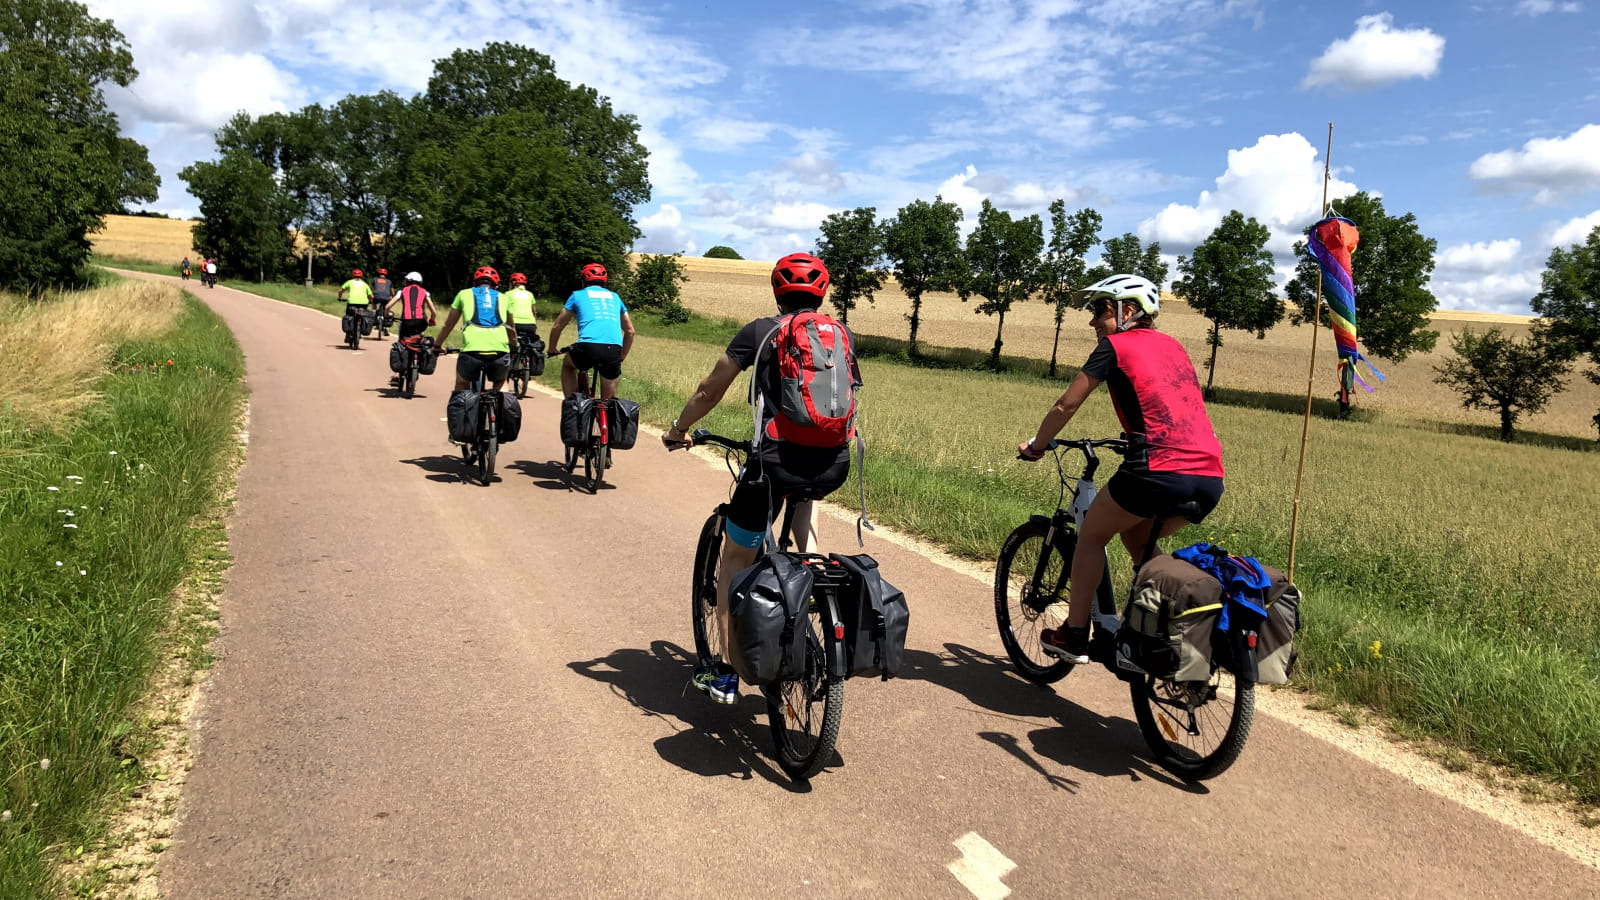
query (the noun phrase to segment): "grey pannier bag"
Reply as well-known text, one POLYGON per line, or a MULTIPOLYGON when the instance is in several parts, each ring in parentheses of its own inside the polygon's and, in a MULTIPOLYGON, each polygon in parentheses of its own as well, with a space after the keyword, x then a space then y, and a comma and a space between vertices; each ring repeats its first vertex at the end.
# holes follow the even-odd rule
POLYGON ((901 668, 908 627, 909 613, 904 593, 882 578, 876 560, 865 554, 850 556, 830 553, 830 559, 838 563, 850 576, 838 596, 839 611, 844 627, 847 677, 870 676, 886 680, 896 675, 901 668))
POLYGON ((730 636, 730 663, 741 679, 749 684, 758 686, 804 677, 807 665, 809 628, 807 617, 814 576, 808 567, 792 555, 784 553, 770 553, 734 576, 729 595, 730 636))
POLYGON ((1286 684, 1291 676, 1299 655, 1294 640, 1301 626, 1300 608, 1302 597, 1297 587, 1290 583, 1284 573, 1271 567, 1264 567, 1273 582, 1266 592, 1267 619, 1259 625, 1256 651, 1257 659, 1257 683, 1275 685, 1286 684))
POLYGON ((1222 586, 1216 577, 1187 562, 1162 553, 1145 563, 1135 576, 1135 590, 1124 614, 1124 624, 1117 634, 1118 654, 1156 677, 1170 677, 1178 681, 1209 681, 1214 635, 1223 606, 1222 586))

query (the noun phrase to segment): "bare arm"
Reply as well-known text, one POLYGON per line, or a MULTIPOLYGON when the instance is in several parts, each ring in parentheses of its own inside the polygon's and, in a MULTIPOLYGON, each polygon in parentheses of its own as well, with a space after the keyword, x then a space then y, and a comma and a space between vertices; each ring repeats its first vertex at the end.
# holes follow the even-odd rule
POLYGON ((628 313, 624 311, 621 316, 621 325, 623 336, 623 340, 621 356, 624 361, 629 354, 635 335, 635 328, 628 313))
POLYGON ((574 313, 569 309, 564 308, 553 325, 550 333, 550 337, 548 345, 551 350, 559 349, 559 338, 566 325, 570 323, 574 317, 574 313))
POLYGON ((1036 452, 1042 452, 1043 448, 1065 427, 1084 401, 1101 383, 1099 379, 1080 371, 1068 388, 1045 415, 1036 434, 1029 442, 1036 452))
POLYGON ((663 435, 663 443, 670 447, 684 445, 687 430, 717 406, 741 370, 739 363, 725 353, 717 361, 709 374, 701 381, 694 394, 690 397, 676 421, 676 425, 663 435))
POLYGON ((441 329, 436 339, 436 345, 443 347, 446 340, 459 320, 461 316, 460 310, 452 307, 448 314, 444 325, 441 329))

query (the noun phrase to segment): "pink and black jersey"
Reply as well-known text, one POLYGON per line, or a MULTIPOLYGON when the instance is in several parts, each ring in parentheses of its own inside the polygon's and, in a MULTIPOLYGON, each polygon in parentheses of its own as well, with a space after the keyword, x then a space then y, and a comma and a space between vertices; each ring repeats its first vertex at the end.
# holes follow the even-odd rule
POLYGON ((398 293, 402 308, 401 319, 426 319, 426 302, 429 296, 428 292, 419 285, 409 284, 398 293))
POLYGON ((1122 465, 1155 471, 1218 477, 1224 476, 1220 444, 1206 410, 1194 366, 1179 341, 1152 328, 1138 328, 1108 336, 1100 341, 1081 370, 1106 383, 1125 433, 1143 435, 1149 449, 1145 461, 1133 455, 1122 465))

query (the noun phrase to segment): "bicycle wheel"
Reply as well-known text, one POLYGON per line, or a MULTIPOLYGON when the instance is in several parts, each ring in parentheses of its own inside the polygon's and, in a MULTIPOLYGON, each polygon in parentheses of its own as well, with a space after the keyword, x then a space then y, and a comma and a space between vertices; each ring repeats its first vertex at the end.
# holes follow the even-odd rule
POLYGON ((1049 684, 1058 681, 1072 670, 1072 664, 1047 654, 1040 645, 1039 634, 1046 628, 1059 628, 1066 623, 1068 603, 1068 580, 1075 535, 1069 532, 1058 534, 1056 545, 1046 546, 1047 524, 1031 521, 1016 528, 1004 542, 997 564, 995 586, 995 613, 1001 640, 1018 673, 1032 683, 1049 684))
POLYGON ((1238 684, 1230 673, 1215 665, 1209 682, 1179 682, 1151 677, 1130 684, 1132 700, 1139 729, 1153 752, 1157 763, 1182 779, 1196 781, 1212 778, 1227 770, 1236 761, 1243 749, 1252 724, 1255 689, 1254 683, 1238 684))
POLYGON ((418 375, 418 370, 416 364, 412 363, 407 369, 403 377, 402 391, 404 396, 409 399, 413 397, 418 375))
POLYGON ((595 415, 590 422, 590 429, 585 457, 585 466, 590 493, 597 493, 604 480, 606 447, 601 443, 601 428, 599 415, 595 415))
POLYGON ((723 630, 716 614, 718 579, 723 531, 721 514, 713 513, 703 526, 697 546, 691 583, 693 631, 698 662, 703 666, 721 659, 724 643, 723 630))
POLYGON ((807 655, 805 673, 802 678, 769 685, 763 692, 768 704, 769 723, 776 747, 779 766, 796 780, 807 780, 819 772, 831 761, 842 718, 844 683, 828 676, 827 649, 834 639, 822 610, 814 597, 810 610, 801 623, 807 630, 807 655))

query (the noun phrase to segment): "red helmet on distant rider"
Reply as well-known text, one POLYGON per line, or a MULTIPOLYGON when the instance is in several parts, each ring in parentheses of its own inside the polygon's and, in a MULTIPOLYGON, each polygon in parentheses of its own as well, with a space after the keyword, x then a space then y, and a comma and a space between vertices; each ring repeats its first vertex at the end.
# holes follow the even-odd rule
POLYGON ((775 298, 791 293, 802 293, 819 299, 823 298, 830 284, 830 277, 824 262, 811 254, 795 253, 784 257, 777 262, 771 274, 771 281, 775 298))
POLYGON ((386 268, 379 268, 377 271, 379 275, 384 276, 388 275, 386 268))
POLYGON ((475 271, 473 277, 473 281, 487 280, 497 287, 501 281, 497 271, 493 268, 488 266, 482 266, 475 271))
POLYGON ((510 282, 515 285, 525 285, 527 282, 527 278, 525 274, 520 272, 516 272, 511 275, 510 282))
POLYGON ((582 278, 585 284, 596 283, 605 284, 608 279, 608 275, 607 271, 603 265, 596 263, 591 263, 584 266, 581 271, 582 278))
POLYGON ((352 270, 352 277, 359 278, 363 277, 363 271, 360 269, 356 269, 352 270))

